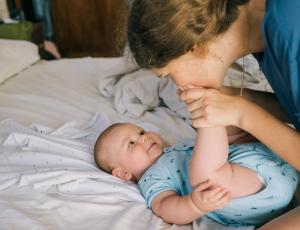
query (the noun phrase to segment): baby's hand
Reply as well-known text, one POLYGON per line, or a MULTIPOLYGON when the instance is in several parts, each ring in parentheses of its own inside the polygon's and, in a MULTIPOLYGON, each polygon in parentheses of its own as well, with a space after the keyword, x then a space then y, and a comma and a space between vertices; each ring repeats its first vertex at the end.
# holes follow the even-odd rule
POLYGON ((225 189, 220 187, 216 187, 212 189, 212 185, 211 181, 207 181, 202 183, 196 187, 194 189, 192 193, 191 194, 191 199, 195 206, 204 213, 213 211, 217 209, 223 208, 228 201, 230 200, 230 196, 229 192, 225 189))

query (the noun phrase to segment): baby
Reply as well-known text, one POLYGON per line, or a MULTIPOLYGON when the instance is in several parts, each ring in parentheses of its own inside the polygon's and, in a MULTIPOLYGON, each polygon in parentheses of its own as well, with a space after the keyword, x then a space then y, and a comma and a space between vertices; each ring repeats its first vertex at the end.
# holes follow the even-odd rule
POLYGON ((133 124, 119 123, 109 127, 98 137, 94 149, 95 160, 100 169, 124 180, 130 180, 138 182, 139 187, 146 200, 148 207, 152 209, 154 213, 168 223, 181 224, 186 224, 205 215, 222 224, 236 226, 254 225, 259 226, 284 212, 292 198, 298 182, 298 175, 295 169, 281 159, 262 144, 258 143, 251 143, 228 146, 228 138, 224 127, 198 129, 196 140, 189 140, 183 141, 173 146, 169 146, 157 133, 145 131, 140 127, 133 124), (231 195, 232 200, 228 202, 231 195))

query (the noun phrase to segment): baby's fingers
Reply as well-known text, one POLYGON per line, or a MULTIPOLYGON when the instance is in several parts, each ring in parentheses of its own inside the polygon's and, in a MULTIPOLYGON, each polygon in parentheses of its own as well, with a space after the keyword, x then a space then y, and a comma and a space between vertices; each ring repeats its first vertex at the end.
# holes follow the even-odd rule
POLYGON ((222 208, 230 201, 231 197, 229 193, 226 193, 223 197, 218 200, 216 204, 216 209, 218 209, 222 208))
POLYGON ((229 191, 223 188, 224 189, 220 189, 219 191, 209 198, 209 201, 214 202, 222 202, 224 200, 225 202, 227 198, 228 200, 230 196, 229 191))
POLYGON ((205 191, 203 193, 203 199, 209 200, 209 201, 218 194, 222 191, 224 190, 220 187, 217 187, 211 190, 205 191))

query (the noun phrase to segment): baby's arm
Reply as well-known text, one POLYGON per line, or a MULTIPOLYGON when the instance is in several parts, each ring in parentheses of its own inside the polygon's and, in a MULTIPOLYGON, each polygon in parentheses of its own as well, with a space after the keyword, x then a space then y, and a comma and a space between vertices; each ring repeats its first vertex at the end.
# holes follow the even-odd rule
POLYGON ((190 182, 193 187, 208 179, 212 180, 214 186, 220 186, 230 190, 232 198, 249 195, 255 193, 261 189, 262 185, 255 172, 252 170, 237 164, 231 164, 227 162, 228 156, 228 142, 225 127, 218 126, 220 127, 202 128, 197 130, 196 142, 192 157, 190 164, 190 182))
POLYGON ((191 194, 184 196, 179 196, 176 192, 172 191, 166 191, 159 194, 153 199, 151 208, 156 215, 162 218, 165 222, 182 225, 183 224, 187 224, 211 211, 221 208, 227 203, 230 198, 228 192, 219 188, 217 188, 210 190, 212 183, 208 181, 196 187, 191 194))
POLYGON ((155 214, 160 217, 166 222, 172 224, 179 224, 179 225, 191 223, 194 220, 203 216, 205 213, 203 212, 194 205, 190 195, 184 196, 179 196, 176 192, 172 191, 167 191, 161 193, 155 197, 152 203, 152 209, 155 214))

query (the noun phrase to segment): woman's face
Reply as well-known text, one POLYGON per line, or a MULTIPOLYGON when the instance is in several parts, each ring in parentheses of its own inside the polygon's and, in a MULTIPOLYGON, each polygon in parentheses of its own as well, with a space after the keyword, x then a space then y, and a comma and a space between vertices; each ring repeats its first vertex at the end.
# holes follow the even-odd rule
POLYGON ((193 52, 191 51, 169 62, 165 67, 157 69, 155 68, 152 69, 153 72, 160 77, 171 77, 174 82, 179 86, 203 87, 210 88, 220 88, 223 82, 224 76, 225 76, 223 63, 220 58, 212 55, 206 55, 205 57, 201 57, 193 52))

